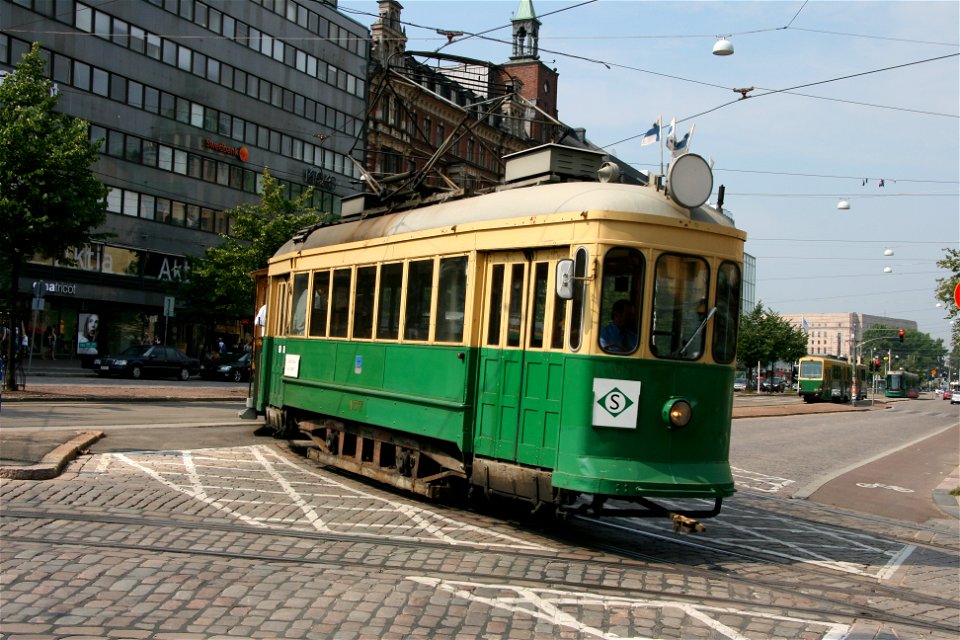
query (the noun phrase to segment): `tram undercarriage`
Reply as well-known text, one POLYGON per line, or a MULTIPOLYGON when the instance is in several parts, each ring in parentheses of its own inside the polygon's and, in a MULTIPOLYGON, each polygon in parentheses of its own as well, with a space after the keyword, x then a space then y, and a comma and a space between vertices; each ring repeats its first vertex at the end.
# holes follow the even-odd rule
POLYGON ((672 509, 642 497, 616 497, 617 502, 628 502, 630 506, 612 507, 607 504, 611 496, 584 494, 553 487, 551 471, 478 457, 465 461, 459 450, 452 444, 393 431, 370 425, 313 415, 295 416, 292 412, 267 407, 267 423, 279 436, 298 432, 308 437, 311 443, 306 454, 309 459, 435 500, 448 500, 469 496, 473 499, 500 496, 529 503, 534 513, 548 510, 563 518, 572 515, 589 515, 597 517, 658 517, 672 520, 675 530, 694 532, 704 530, 696 519, 715 517, 720 511, 723 498, 716 498, 712 509, 691 511, 672 509))

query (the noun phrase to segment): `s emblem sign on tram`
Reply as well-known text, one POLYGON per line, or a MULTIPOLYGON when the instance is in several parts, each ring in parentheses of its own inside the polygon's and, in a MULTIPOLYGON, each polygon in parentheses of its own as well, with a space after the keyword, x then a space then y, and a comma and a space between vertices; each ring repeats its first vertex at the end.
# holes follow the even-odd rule
POLYGON ((594 400, 592 420, 593 426, 628 428, 636 428, 641 385, 640 381, 599 378, 595 378, 593 382, 594 400))

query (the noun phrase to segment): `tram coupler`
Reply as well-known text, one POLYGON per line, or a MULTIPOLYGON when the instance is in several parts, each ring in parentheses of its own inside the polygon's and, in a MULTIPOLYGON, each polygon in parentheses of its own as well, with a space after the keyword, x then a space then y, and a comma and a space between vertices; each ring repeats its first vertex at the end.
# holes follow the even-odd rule
POLYGON ((679 533, 681 530, 687 533, 697 533, 704 532, 706 529, 704 525, 695 519, 676 513, 671 513, 670 517, 673 524, 673 529, 675 534, 679 533))

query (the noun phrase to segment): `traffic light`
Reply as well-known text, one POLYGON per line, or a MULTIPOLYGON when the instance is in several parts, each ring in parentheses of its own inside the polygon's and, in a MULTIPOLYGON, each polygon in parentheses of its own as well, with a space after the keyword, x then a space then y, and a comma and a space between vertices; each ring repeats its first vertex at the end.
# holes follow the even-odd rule
POLYGON ((873 371, 875 372, 880 371, 880 358, 876 357, 873 362, 872 372, 873 371))
POLYGON ((904 342, 904 333, 905 333, 903 329, 899 329, 898 333, 899 340, 901 343, 904 342))

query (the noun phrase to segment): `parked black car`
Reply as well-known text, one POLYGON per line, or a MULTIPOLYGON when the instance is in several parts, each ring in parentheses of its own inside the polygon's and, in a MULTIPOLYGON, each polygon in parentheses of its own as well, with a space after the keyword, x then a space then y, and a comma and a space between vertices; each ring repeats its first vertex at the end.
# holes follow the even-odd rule
POLYGON ((107 355, 94 360, 94 370, 101 376, 124 376, 136 379, 148 377, 175 377, 181 380, 186 380, 200 372, 200 363, 198 359, 189 357, 174 347, 161 345, 131 346, 119 355, 107 355))
POLYGON ((225 354, 218 359, 206 362, 200 367, 200 378, 211 380, 225 380, 237 382, 241 382, 250 380, 251 362, 251 353, 239 353, 225 354))
POLYGON ((764 392, 774 392, 783 393, 786 388, 786 382, 783 378, 775 377, 772 382, 768 379, 761 381, 760 390, 764 392))

